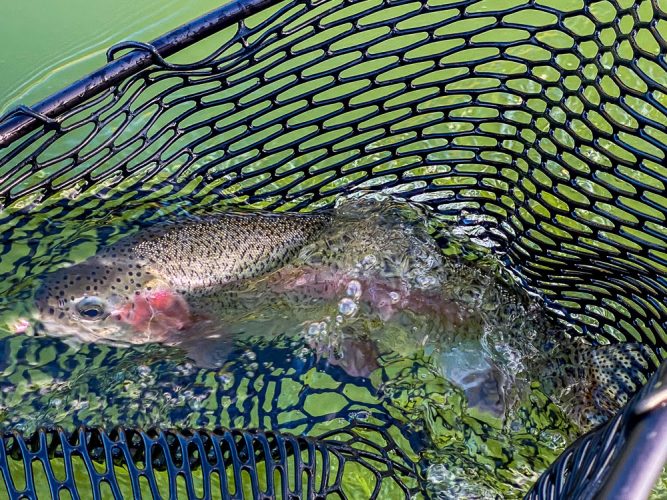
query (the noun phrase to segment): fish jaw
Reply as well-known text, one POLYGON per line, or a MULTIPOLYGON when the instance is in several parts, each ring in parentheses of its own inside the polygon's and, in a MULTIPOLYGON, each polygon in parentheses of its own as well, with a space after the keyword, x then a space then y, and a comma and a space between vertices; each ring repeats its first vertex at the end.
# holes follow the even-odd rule
POLYGON ((10 332, 17 334, 22 334, 27 333, 30 329, 32 325, 31 321, 25 318, 19 318, 10 325, 10 332))
POLYGON ((144 334, 146 338, 138 338, 136 343, 153 342, 167 342, 173 340, 176 334, 192 325, 192 321, 189 306, 183 296, 169 289, 158 289, 150 292, 146 291, 136 293, 131 301, 126 303, 111 313, 111 318, 131 326, 137 333, 144 334))

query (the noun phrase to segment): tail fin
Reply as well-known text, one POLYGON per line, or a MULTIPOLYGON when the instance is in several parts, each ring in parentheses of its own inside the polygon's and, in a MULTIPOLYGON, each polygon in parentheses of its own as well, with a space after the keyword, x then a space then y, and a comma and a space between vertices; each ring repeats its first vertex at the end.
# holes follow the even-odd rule
POLYGON ((643 385, 648 379, 654 367, 649 349, 639 343, 620 343, 603 346, 577 345, 556 353, 551 353, 550 367, 547 371, 546 383, 547 389, 552 388, 552 395, 583 429, 588 429, 605 421, 618 412, 643 385))

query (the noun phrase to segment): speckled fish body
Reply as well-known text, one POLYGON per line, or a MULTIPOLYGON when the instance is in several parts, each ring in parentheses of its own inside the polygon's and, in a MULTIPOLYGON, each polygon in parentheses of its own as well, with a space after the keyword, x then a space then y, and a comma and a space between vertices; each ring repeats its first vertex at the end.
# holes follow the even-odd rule
MULTIPOLYGON (((243 214, 225 213, 198 218, 190 218, 150 227, 100 250, 96 255, 79 264, 59 270, 45 277, 36 297, 40 318, 48 331, 77 329, 77 335, 85 340, 112 339, 120 334, 128 343, 142 343, 148 340, 161 341, 168 335, 187 328, 206 312, 196 309, 197 297, 212 297, 218 289, 263 275, 286 264, 303 246, 318 236, 331 223, 331 215, 319 215, 248 213, 243 214), (135 331, 129 333, 118 329, 118 325, 131 325, 135 331), (132 333, 149 333, 149 339, 132 333)), ((203 300, 203 308, 209 303, 203 300)))
MULTIPOLYGON (((226 214, 150 227, 101 251, 94 259, 106 267, 113 267, 118 261, 128 263, 132 262, 165 281, 178 292, 190 294, 207 293, 211 290, 235 281, 256 277, 284 265, 299 249, 317 236, 331 222, 331 217, 326 215, 285 215, 256 213, 252 214, 226 214)), ((139 287, 145 284, 146 280, 139 280, 128 265, 124 281, 139 287)))
MULTIPOLYGON (((462 386, 477 405, 503 415, 505 404, 505 386, 513 382, 521 370, 554 386, 550 392, 567 394, 571 401, 567 403, 585 424, 607 415, 638 386, 645 363, 641 349, 612 347, 595 349, 590 346, 539 354, 534 347, 552 340, 562 327, 549 327, 517 294, 498 284, 489 269, 447 261, 423 224, 404 218, 391 204, 368 207, 352 205, 352 210, 319 215, 277 214, 222 214, 193 219, 178 220, 144 229, 105 248, 84 262, 47 275, 36 297, 41 319, 51 334, 76 335, 80 340, 137 343, 158 342, 181 346, 200 366, 216 365, 225 359, 225 353, 216 351, 231 324, 243 324, 248 316, 276 323, 282 318, 294 325, 328 315, 334 318, 339 312, 316 308, 341 304, 340 316, 362 306, 383 323, 408 310, 420 322, 419 334, 405 342, 416 346, 435 341, 444 363, 457 370, 444 375, 462 386), (498 364, 482 346, 446 349, 463 337, 468 347, 478 345, 481 338, 500 354, 498 364)), ((348 351, 342 361, 333 361, 351 374, 366 376, 377 367, 378 348, 374 340, 356 334, 341 339, 338 348, 348 351)), ((319 352, 328 352, 330 338, 326 335, 310 342, 319 352)), ((564 344, 570 341, 558 333, 564 344)))

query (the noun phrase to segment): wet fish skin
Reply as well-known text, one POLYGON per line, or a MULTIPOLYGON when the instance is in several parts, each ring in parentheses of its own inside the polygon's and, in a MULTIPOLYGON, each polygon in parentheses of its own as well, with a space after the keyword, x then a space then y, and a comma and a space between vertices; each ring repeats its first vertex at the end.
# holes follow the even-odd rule
POLYGON ((594 346, 571 342, 558 345, 542 356, 541 381, 544 389, 548 392, 582 429, 587 430, 605 422, 623 408, 635 392, 642 387, 656 367, 651 361, 650 350, 641 343, 631 342, 594 346))
MULTIPOLYGON (((254 212, 250 213, 224 213, 152 226, 102 249, 94 256, 79 264, 58 270, 46 277, 36 295, 36 302, 42 322, 52 329, 69 329, 84 326, 96 341, 110 334, 105 328, 118 328, 120 322, 138 325, 151 320, 153 340, 166 340, 161 336, 173 333, 174 321, 181 321, 180 330, 208 312, 196 309, 197 297, 213 296, 217 289, 265 274, 286 264, 303 246, 318 236, 331 223, 331 214, 273 214, 254 212), (189 318, 184 318, 185 306, 176 302, 175 296, 181 296, 187 305, 189 318), (163 313, 163 325, 155 311, 163 313)), ((131 343, 142 343, 147 340, 140 337, 126 339, 131 343)))
MULTIPOLYGON (((98 259, 111 264, 117 259, 138 262, 166 281, 179 293, 187 294, 206 293, 222 285, 259 276, 283 265, 304 245, 316 237, 331 222, 331 216, 324 214, 278 214, 256 213, 240 214, 227 213, 195 220, 150 227, 99 252, 98 259)), ((127 280, 133 281, 130 273, 127 280)))
MULTIPOLYGON (((83 326, 89 330, 93 341, 108 338, 108 333, 96 327, 102 324, 134 326, 130 343, 178 341, 190 354, 224 360, 224 352, 208 355, 226 332, 215 330, 220 321, 212 321, 211 312, 230 310, 256 310, 261 307, 253 293, 243 298, 242 284, 273 274, 277 279, 262 300, 270 302, 285 300, 287 310, 302 309, 314 299, 330 299, 341 294, 349 280, 360 278, 344 272, 363 254, 381 257, 371 265, 370 281, 364 283, 362 297, 386 320, 398 311, 407 309, 418 315, 444 317, 458 335, 463 324, 473 323, 466 333, 479 334, 484 322, 475 323, 456 307, 460 292, 456 286, 443 294, 457 300, 444 303, 437 290, 403 289, 400 283, 412 270, 429 268, 440 275, 436 285, 461 283, 465 293, 468 282, 479 280, 481 290, 499 290, 504 288, 486 281, 492 278, 477 268, 470 276, 460 270, 440 276, 443 260, 436 245, 416 245, 401 232, 360 221, 358 225, 346 223, 346 231, 328 241, 327 230, 334 219, 334 215, 223 215, 150 227, 103 250, 83 263, 56 272, 46 278, 37 298, 43 315, 68 329, 83 326), (317 241, 313 252, 300 257, 301 263, 291 268, 290 260, 312 241, 317 241), (101 306, 103 313, 96 319, 84 317, 82 306, 101 306), (398 297, 396 304, 388 300, 394 292, 398 297), (412 255, 418 249, 424 250, 424 256, 412 255)), ((563 350, 536 357, 525 370, 533 375, 551 371, 546 376, 556 388, 574 388, 575 396, 571 410, 585 426, 617 409, 617 403, 635 390, 644 364, 641 356, 628 352, 638 364, 630 366, 625 358, 617 358, 617 347, 600 350, 587 345, 575 350, 563 350), (580 372, 562 366, 587 368, 580 372)), ((348 373, 365 376, 377 366, 377 349, 373 343, 358 343, 354 338, 349 341, 348 373)), ((474 317, 487 309, 498 314, 533 316, 533 312, 514 303, 514 293, 480 296, 479 307, 473 308, 474 317), (509 312, 499 312, 505 305, 509 312)), ((492 397, 492 409, 502 406, 503 394, 486 391, 477 404, 482 406, 492 397)), ((474 389, 500 388, 491 369, 474 389)), ((534 329, 539 337, 551 338, 553 332, 539 321, 536 316, 534 329)), ((531 349, 534 341, 517 335, 518 350, 531 349)), ((527 325, 512 327, 510 322, 506 331, 524 331, 527 325)))
POLYGON ((138 257, 149 261, 151 265, 160 269, 160 273, 177 292, 186 294, 205 293, 222 285, 262 275, 287 263, 298 250, 321 233, 331 221, 330 215, 268 214, 236 215, 228 214, 222 217, 206 218, 194 223, 186 224, 176 230, 166 231, 155 234, 156 230, 148 230, 146 237, 132 247, 138 257))

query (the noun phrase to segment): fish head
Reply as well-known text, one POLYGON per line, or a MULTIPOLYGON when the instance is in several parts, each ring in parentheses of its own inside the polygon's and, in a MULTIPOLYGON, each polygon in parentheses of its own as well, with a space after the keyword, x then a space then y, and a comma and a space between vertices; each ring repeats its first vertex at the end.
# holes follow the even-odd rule
POLYGON ((136 262, 120 262, 94 257, 82 263, 57 270, 44 278, 36 294, 35 299, 41 326, 47 334, 58 336, 75 336, 85 341, 113 341, 135 344, 164 341, 172 334, 184 328, 189 321, 189 310, 183 297, 172 289, 166 281, 136 262))

